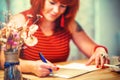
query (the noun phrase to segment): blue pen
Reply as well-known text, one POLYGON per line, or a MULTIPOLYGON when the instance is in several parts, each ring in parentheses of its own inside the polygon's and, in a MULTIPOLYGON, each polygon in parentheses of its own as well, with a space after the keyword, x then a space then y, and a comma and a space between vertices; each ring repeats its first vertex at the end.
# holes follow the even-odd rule
MULTIPOLYGON (((43 53, 39 53, 39 55, 41 59, 44 63, 48 63, 47 62, 45 58, 42 54, 43 53)), ((52 69, 49 69, 50 73, 52 73, 52 69)))

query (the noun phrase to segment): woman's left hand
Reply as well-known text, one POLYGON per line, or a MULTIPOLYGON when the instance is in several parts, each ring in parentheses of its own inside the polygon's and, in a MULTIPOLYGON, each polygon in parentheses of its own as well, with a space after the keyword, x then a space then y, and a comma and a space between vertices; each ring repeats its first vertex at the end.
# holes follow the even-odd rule
POLYGON ((104 64, 108 64, 109 62, 108 52, 107 54, 105 50, 105 49, 101 47, 100 47, 95 50, 95 51, 86 64, 87 65, 89 65, 94 61, 97 68, 105 68, 104 64))

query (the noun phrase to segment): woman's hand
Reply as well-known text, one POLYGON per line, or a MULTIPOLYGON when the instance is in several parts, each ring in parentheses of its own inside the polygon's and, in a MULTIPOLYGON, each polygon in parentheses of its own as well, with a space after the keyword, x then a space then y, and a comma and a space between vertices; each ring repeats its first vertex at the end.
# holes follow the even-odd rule
POLYGON ((44 63, 40 60, 37 61, 36 60, 33 68, 32 73, 38 76, 39 77, 44 77, 49 75, 50 73, 49 69, 52 69, 54 71, 55 70, 56 72, 59 68, 53 64, 51 63, 44 63))
POLYGON ((107 54, 106 51, 104 48, 100 47, 98 47, 88 61, 86 65, 90 65, 94 60, 95 63, 97 68, 105 68, 104 64, 108 64, 109 62, 108 52, 107 54))

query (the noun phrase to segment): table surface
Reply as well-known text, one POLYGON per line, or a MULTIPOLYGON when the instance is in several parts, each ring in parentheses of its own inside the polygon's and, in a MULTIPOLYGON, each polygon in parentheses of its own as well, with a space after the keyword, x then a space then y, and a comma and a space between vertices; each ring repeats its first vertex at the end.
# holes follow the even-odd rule
MULTIPOLYGON (((40 78, 30 74, 22 74, 23 77, 28 78, 31 80, 120 80, 120 73, 113 72, 108 68, 104 69, 100 69, 89 73, 87 73, 83 75, 78 76, 70 79, 61 78, 53 77, 48 77, 40 78)), ((73 61, 65 62, 55 63, 57 64, 61 64, 62 65, 67 64, 73 62, 85 63, 87 61, 85 60, 76 60, 78 61, 73 61)), ((3 79, 4 75, 4 71, 2 70, 0 70, 0 80, 5 80, 3 79)))

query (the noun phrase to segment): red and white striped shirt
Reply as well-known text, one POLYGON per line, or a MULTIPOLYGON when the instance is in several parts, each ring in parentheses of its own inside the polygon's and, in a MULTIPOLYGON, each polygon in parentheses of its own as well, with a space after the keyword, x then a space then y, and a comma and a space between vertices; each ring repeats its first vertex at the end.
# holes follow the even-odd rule
MULTIPOLYGON (((63 29, 59 30, 56 32, 54 32, 54 34, 50 36, 45 36, 43 32, 42 32, 40 28, 34 33, 34 36, 38 38, 38 43, 34 46, 27 46, 27 48, 23 49, 21 54, 23 55, 19 56, 23 59, 30 60, 39 60, 40 58, 38 53, 41 52, 46 58, 48 60, 52 62, 66 61, 69 55, 70 48, 69 43, 70 43, 71 35, 67 30, 63 29)), ((22 13, 25 17, 27 20, 26 13, 28 12, 22 12, 22 13)))

